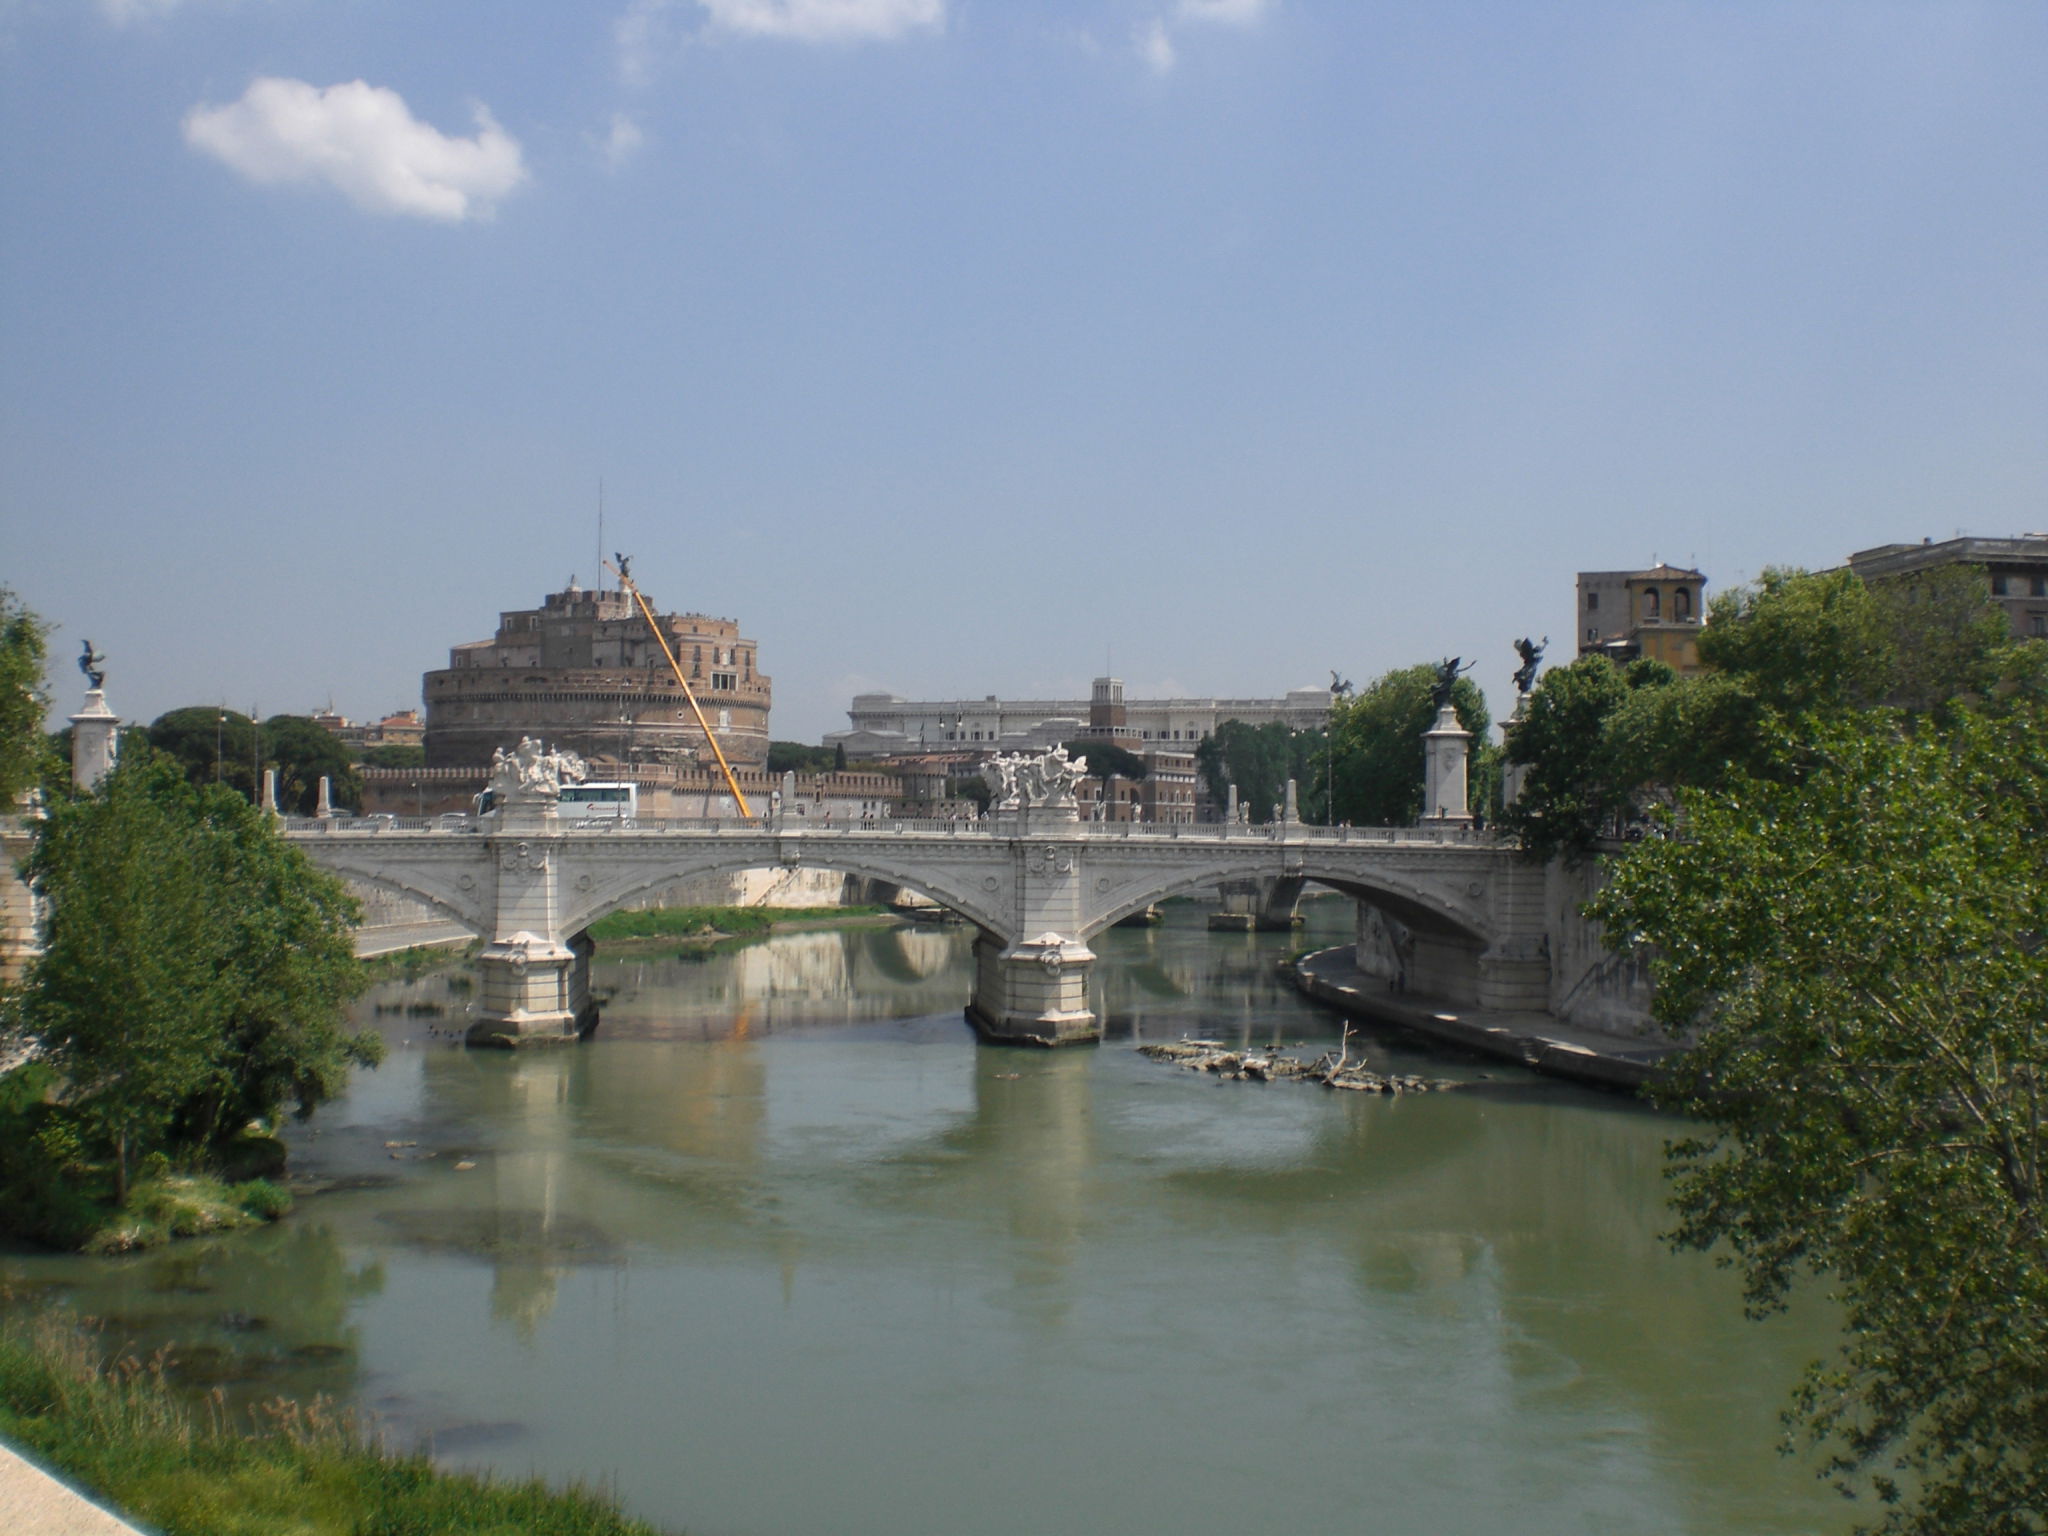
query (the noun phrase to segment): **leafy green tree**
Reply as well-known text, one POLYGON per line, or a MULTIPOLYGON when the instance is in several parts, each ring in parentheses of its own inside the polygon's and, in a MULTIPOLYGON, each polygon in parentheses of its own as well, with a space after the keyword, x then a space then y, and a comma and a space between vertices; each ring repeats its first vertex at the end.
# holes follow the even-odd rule
POLYGON ((1147 775, 1147 765, 1141 756, 1113 742, 1101 740, 1074 740, 1063 744, 1070 756, 1087 759, 1089 775, 1101 779, 1111 776, 1130 781, 1142 781, 1147 775))
POLYGON ((1613 936, 1652 953, 1658 1016, 1674 1028, 1700 1030, 1668 1098, 1719 1125, 1673 1147, 1680 1244, 1725 1249, 1742 1271, 1753 1312, 1778 1310, 1802 1269, 1826 1276, 1846 1314, 1841 1356, 1810 1371, 1787 1421, 1829 1449, 1829 1468, 1844 1479, 1864 1472, 1888 1512, 1874 1530, 1932 1535, 2039 1533, 2048 1522, 2048 1153, 2042 1111, 2048 1081, 2048 715, 2039 709, 1906 731, 1890 712, 1816 714, 1805 723, 1806 772, 1774 778, 1733 772, 1720 790, 1685 792, 1686 838, 1640 845, 1591 908, 1613 936))
MULTIPOLYGON (((1615 720, 1635 690, 1668 688, 1677 678, 1668 666, 1639 660, 1624 667, 1596 653, 1547 671, 1529 697, 1522 720, 1509 725, 1505 746, 1507 762, 1526 767, 1519 797, 1500 812, 1501 825, 1519 838, 1525 851, 1541 862, 1559 856, 1575 861, 1585 856, 1631 810, 1643 756, 1658 751, 1661 745, 1635 741, 1628 751, 1620 748, 1615 720)), ((1652 711, 1631 722, 1639 731, 1668 725, 1671 716, 1652 711)))
MULTIPOLYGON (((1423 737, 1435 720, 1432 696, 1439 669, 1427 663, 1388 672, 1334 710, 1327 760, 1319 758, 1315 774, 1327 771, 1333 786, 1333 819, 1361 825, 1406 825, 1414 822, 1424 809, 1426 749, 1423 737)), ((1491 722, 1482 692, 1468 677, 1459 677, 1452 692, 1452 704, 1461 725, 1472 734, 1475 749, 1487 743, 1491 722)))
POLYGON ((418 744, 405 744, 391 743, 369 747, 361 755, 362 766, 383 769, 411 769, 425 766, 424 747, 418 744))
POLYGON ((787 772, 810 774, 832 771, 835 767, 843 767, 843 750, 788 741, 770 741, 766 765, 769 774, 778 775, 787 772))
POLYGON ((303 1114, 338 1090, 349 1065, 377 1059, 377 1037, 344 1031, 345 1006, 360 981, 351 946, 356 905, 337 881, 315 869, 242 797, 219 787, 191 785, 177 763, 137 740, 92 794, 54 807, 40 827, 27 872, 51 901, 46 943, 12 1005, 16 1025, 37 1039, 67 1080, 63 1118, 88 1154, 110 1160, 119 1200, 139 1159, 153 1153, 202 1158, 253 1119, 268 1119, 292 1101, 303 1114))
POLYGON ((151 746, 175 759, 191 784, 198 786, 220 783, 251 801, 257 797, 256 766, 262 754, 259 725, 247 716, 221 706, 189 706, 166 712, 147 727, 151 746))
POLYGON ((1300 808, 1312 820, 1320 810, 1320 731, 1295 731, 1277 720, 1256 726, 1228 719, 1196 745, 1197 766, 1207 782, 1212 802, 1220 807, 1228 801, 1228 785, 1237 784, 1240 800, 1255 821, 1267 818, 1273 806, 1283 804, 1286 780, 1296 779, 1300 808))
POLYGON ((266 764, 277 767, 279 809, 288 813, 311 814, 317 807, 318 779, 328 776, 333 803, 338 807, 360 808, 362 798, 361 779, 346 746, 330 731, 306 717, 276 714, 263 723, 263 741, 266 764))
POLYGON ((20 603, 11 591, 0 587, 0 812, 11 811, 19 795, 39 785, 45 776, 47 747, 42 725, 49 703, 44 679, 47 628, 39 618, 20 603))
POLYGON ((1720 595, 1699 641, 1705 672, 1681 679, 1640 660, 1622 672, 1606 672, 1590 657, 1546 673, 1508 744, 1509 759, 1529 766, 1519 800, 1502 815, 1533 857, 1582 856, 1611 825, 1688 787, 1715 788, 1735 776, 1794 778, 1811 768, 1803 743, 1810 722, 1847 716, 1886 704, 1904 706, 1914 718, 1944 718, 1953 707, 2017 709, 2048 699, 2048 643, 2012 639, 1980 573, 1958 569, 1868 586, 1848 570, 1813 574, 1773 567, 1755 583, 1720 595))

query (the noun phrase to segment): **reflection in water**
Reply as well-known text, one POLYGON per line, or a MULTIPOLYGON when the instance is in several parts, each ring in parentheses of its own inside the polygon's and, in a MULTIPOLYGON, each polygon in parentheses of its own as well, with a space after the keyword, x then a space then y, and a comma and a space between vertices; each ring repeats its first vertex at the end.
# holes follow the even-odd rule
POLYGON ((636 1512, 692 1529, 778 1532, 1355 1531, 1368 1504, 1375 1532, 1805 1532, 1846 1526, 1839 1502, 1772 1452, 1777 1403, 1826 1332, 1815 1315, 1747 1325, 1731 1277, 1663 1250, 1659 1147, 1670 1125, 1625 1103, 1375 1035, 1363 1043, 1377 1068, 1467 1079, 1462 1092, 1389 1099, 1290 1085, 1227 1084, 1139 1059, 1129 1041, 1189 1034, 1327 1044, 1339 1026, 1279 984, 1274 963, 1298 942, 1332 942, 1347 914, 1324 903, 1308 937, 1204 933, 1196 913, 1101 936, 1100 1000, 1113 1039, 1101 1049, 1043 1053, 977 1046, 959 1019, 969 978, 966 931, 874 928, 795 934, 707 960, 600 955, 597 982, 613 990, 601 1036, 576 1050, 500 1055, 414 1042, 298 1135, 300 1167, 383 1182, 316 1197, 282 1227, 139 1262, 14 1261, 152 1338, 176 1331, 242 1351, 217 1320, 233 1311, 265 1318, 264 1388, 347 1390, 454 1461, 612 1479, 636 1512), (290 1350, 319 1342, 344 1356, 292 1364, 290 1350))

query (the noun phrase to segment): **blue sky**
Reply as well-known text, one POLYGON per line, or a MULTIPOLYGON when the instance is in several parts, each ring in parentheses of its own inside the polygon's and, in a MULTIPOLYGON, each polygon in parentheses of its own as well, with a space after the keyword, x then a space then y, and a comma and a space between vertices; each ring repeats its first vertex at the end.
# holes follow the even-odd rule
POLYGON ((1722 587, 1773 563, 1827 565, 1877 542, 2048 527, 2048 5, 2004 4, 1377 3, 1353 0, 627 0, 588 6, 353 0, 0 0, 0 578, 54 623, 58 702, 75 708, 80 638, 110 654, 110 702, 133 719, 197 701, 373 715, 417 701, 419 673, 596 562, 595 506, 660 605, 738 617, 776 681, 775 735, 814 740, 867 688, 921 696, 1078 693, 1108 664, 1138 693, 1265 694, 1462 652, 1503 714, 1519 634, 1569 652, 1574 571, 1692 561, 1722 587))

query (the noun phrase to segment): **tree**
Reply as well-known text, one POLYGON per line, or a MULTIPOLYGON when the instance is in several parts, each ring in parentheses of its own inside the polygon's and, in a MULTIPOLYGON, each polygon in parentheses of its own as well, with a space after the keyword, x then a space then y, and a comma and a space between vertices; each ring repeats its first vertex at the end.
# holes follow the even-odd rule
POLYGON ((411 769, 425 766, 424 747, 418 744, 389 743, 368 747, 361 755, 361 766, 382 769, 411 769))
POLYGON ((833 770, 835 766, 843 767, 843 745, 838 753, 832 748, 787 741, 770 741, 766 763, 767 771, 774 776, 789 772, 812 774, 833 770))
POLYGON ((189 706, 165 712, 147 728, 151 746, 173 758, 194 787, 219 783, 253 801, 257 796, 256 768, 262 753, 261 728, 248 716, 221 706, 189 706))
POLYGON ((1240 803, 1249 808, 1253 820, 1263 820, 1274 807, 1283 803, 1286 780, 1295 779, 1303 808, 1320 804, 1320 770, 1317 765, 1322 733, 1313 731, 1296 731, 1276 720, 1258 726, 1226 719, 1196 745, 1196 764, 1208 783, 1212 802, 1220 807, 1227 802, 1229 784, 1238 785, 1240 803))
POLYGON ((265 761, 278 769, 278 808, 288 813, 311 814, 317 807, 318 779, 327 776, 334 805, 360 808, 362 793, 360 776, 344 744, 333 733, 307 717, 276 714, 262 725, 265 761))
MULTIPOLYGON (((1669 667, 1639 659, 1623 668, 1604 655, 1592 654, 1546 672, 1529 697, 1522 719, 1509 725, 1505 745, 1507 762, 1527 768, 1517 801, 1501 811, 1501 825, 1520 839, 1524 851, 1539 862, 1561 856, 1573 862, 1582 858, 1630 812, 1641 775, 1639 757, 1656 749, 1640 741, 1627 753, 1617 746, 1615 720, 1634 690, 1668 688, 1677 678, 1669 667)), ((1666 716, 1645 715, 1639 729, 1666 716)))
POLYGON ((1725 1249, 1742 1271, 1753 1313, 1778 1310, 1800 1270, 1828 1277, 1845 1313, 1840 1358, 1812 1367, 1786 1418, 1829 1452, 1828 1469, 1843 1480, 1863 1471, 1888 1512, 1874 1529, 1904 1533, 2037 1533, 2048 1527, 2048 1150, 2042 1115, 2048 1066, 2048 712, 2033 708, 1996 718, 1964 713, 1939 726, 1880 710, 1805 716, 1797 775, 1730 774, 1720 789, 1685 791, 1686 838, 1640 844, 1590 909, 1614 936, 1653 955, 1656 1015, 1672 1028, 1700 1030, 1666 1098, 1719 1124, 1672 1147, 1681 1245, 1725 1249))
MULTIPOLYGON (((1334 709, 1327 758, 1312 769, 1319 776, 1327 770, 1333 786, 1333 819, 1364 825, 1409 825, 1424 810, 1425 736, 1436 718, 1431 696, 1439 671, 1434 665, 1421 664, 1391 671, 1334 709)), ((1462 727, 1472 734, 1474 747, 1486 744, 1491 722, 1482 692, 1468 677, 1460 677, 1454 686, 1451 702, 1462 727)))
POLYGON ((1706 672, 1682 678, 1642 660, 1619 672, 1590 657, 1547 673, 1507 744, 1510 760, 1528 765, 1520 799, 1502 815, 1534 858, 1582 856, 1620 818, 1635 815, 1686 787, 1716 788, 1734 776, 1796 778, 1812 767, 1804 747, 1808 725, 1889 704, 1906 707, 1914 717, 1946 718, 1955 707, 2018 710, 2048 699, 2048 644, 2011 638, 1980 574, 1960 569, 1868 586, 1849 571, 1809 573, 1773 567, 1755 583, 1720 595, 1698 644, 1706 672))
POLYGON ((11 812, 20 794, 37 786, 44 777, 47 747, 41 724, 50 705, 44 681, 47 627, 6 588, 0 588, 0 812, 11 812))
POLYGON ((116 1200, 125 1198, 132 1169, 151 1152, 202 1158, 254 1120, 271 1118, 289 1101, 304 1115, 339 1089, 349 1066, 378 1058, 376 1036, 344 1031, 344 1008, 360 980, 351 945, 356 906, 342 887, 279 837, 269 819, 231 790, 190 784, 176 762, 136 741, 91 795, 55 806, 40 826, 26 873, 51 900, 44 952, 32 963, 14 1005, 15 1020, 65 1076, 64 1117, 89 1152, 112 1161, 116 1200))
POLYGON ((1100 781, 1112 777, 1141 782, 1147 775, 1147 765, 1142 757, 1112 742, 1100 740, 1074 740, 1062 744, 1070 756, 1087 760, 1089 774, 1100 781))

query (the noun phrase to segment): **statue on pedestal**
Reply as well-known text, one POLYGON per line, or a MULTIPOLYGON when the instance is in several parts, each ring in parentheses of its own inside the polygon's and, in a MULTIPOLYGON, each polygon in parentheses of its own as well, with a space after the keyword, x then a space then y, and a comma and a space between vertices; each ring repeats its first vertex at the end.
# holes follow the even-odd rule
POLYGON ((489 785, 496 799, 505 804, 553 803, 558 800, 563 783, 579 783, 586 777, 587 769, 582 759, 574 753, 561 751, 549 752, 534 738, 526 737, 510 753, 501 747, 495 750, 489 785))
POLYGON ((104 663, 107 659, 103 654, 95 652, 91 640, 83 640, 82 651, 78 661, 79 668, 88 680, 89 688, 95 691, 104 689, 104 663))
POLYGON ((992 793, 991 808, 996 811, 1044 808, 1066 808, 1075 805, 1075 788, 1088 771, 1086 758, 1071 758, 1063 745, 1043 754, 997 754, 983 765, 982 774, 992 793))
POLYGON ((1471 670, 1476 663, 1467 663, 1461 666, 1462 657, 1451 657, 1439 664, 1437 679, 1432 690, 1432 707, 1439 712, 1451 704, 1454 685, 1458 678, 1471 670))
POLYGON ((1531 691, 1543 655, 1548 643, 1547 634, 1541 643, 1535 642, 1525 637, 1515 642, 1515 648, 1523 664, 1513 673, 1513 682, 1519 694, 1525 695, 1531 691))

